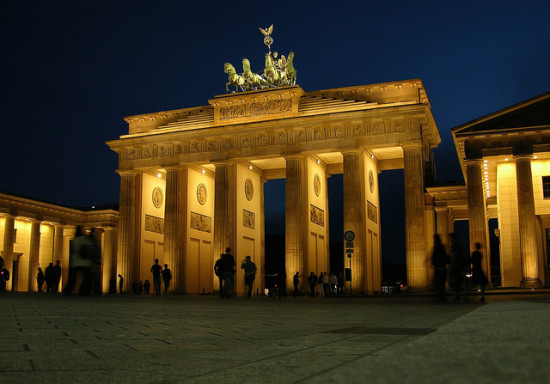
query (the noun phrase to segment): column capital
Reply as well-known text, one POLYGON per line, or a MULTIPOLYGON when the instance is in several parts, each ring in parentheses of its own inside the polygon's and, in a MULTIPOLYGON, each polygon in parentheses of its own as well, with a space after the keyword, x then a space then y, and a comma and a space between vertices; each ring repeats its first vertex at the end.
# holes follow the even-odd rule
POLYGON ((406 149, 419 148, 423 149, 424 146, 422 142, 418 141, 416 142, 412 142, 406 143, 401 145, 401 147, 404 151, 406 149))
POLYGON ((340 152, 342 155, 351 154, 359 154, 364 152, 365 151, 361 148, 348 148, 350 149, 345 149, 340 151, 340 152))
POLYGON ((478 158, 468 158, 464 161, 466 166, 471 165, 481 164, 482 162, 482 158, 480 157, 478 158))
POLYGON ((114 172, 118 173, 121 176, 134 176, 138 174, 138 172, 132 169, 133 170, 121 170, 119 169, 114 172))

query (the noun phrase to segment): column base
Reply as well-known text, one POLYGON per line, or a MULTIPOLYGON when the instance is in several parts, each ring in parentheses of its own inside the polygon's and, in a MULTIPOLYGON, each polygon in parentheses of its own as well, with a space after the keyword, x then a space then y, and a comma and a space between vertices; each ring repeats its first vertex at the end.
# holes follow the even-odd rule
POLYGON ((520 286, 522 288, 542 288, 543 286, 542 282, 538 279, 522 279, 520 286))

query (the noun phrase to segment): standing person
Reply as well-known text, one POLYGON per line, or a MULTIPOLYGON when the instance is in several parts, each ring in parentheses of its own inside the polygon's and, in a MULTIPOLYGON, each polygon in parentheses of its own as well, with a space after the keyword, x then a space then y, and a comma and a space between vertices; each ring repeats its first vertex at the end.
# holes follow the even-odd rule
POLYGON ((326 299, 329 295, 330 291, 329 282, 329 277, 327 272, 324 272, 323 279, 323 284, 324 296, 326 299))
POLYGON ((214 269, 215 274, 218 278, 219 282, 219 294, 220 298, 223 297, 224 292, 223 285, 224 276, 223 271, 223 261, 221 257, 215 262, 214 269))
POLYGON ((57 293, 59 289, 59 286, 62 272, 60 263, 59 259, 58 261, 57 259, 56 264, 53 268, 53 292, 57 293))
POLYGON ((256 267, 255 263, 251 261, 251 257, 250 256, 246 256, 245 260, 241 265, 241 269, 244 269, 245 275, 244 274, 245 280, 245 284, 248 288, 247 293, 247 297, 251 299, 251 295, 256 272, 256 267))
POLYGON ((234 275, 236 270, 236 266, 234 258, 231 252, 231 248, 227 247, 225 253, 221 255, 222 262, 223 266, 222 271, 223 269, 224 283, 224 295, 228 298, 234 297, 234 275))
POLYGON ((337 296, 340 296, 344 291, 345 282, 344 277, 342 272, 339 272, 337 279, 337 285, 338 283, 337 290, 337 296))
POLYGON ((336 275, 333 273, 332 272, 329 280, 331 295, 335 296, 337 295, 337 291, 338 281, 336 275))
POLYGON ((475 250, 472 254, 471 259, 470 257, 470 262, 472 266, 472 283, 480 286, 481 294, 480 302, 485 303, 485 286, 488 284, 488 280, 483 271, 482 266, 482 256, 480 250, 482 247, 479 242, 475 244, 475 250))
POLYGON ((169 270, 167 263, 166 265, 165 263, 164 268, 162 271, 162 275, 165 289, 164 288, 164 293, 167 294, 170 283, 172 277, 171 272, 170 268, 169 270))
POLYGON ((37 280, 38 292, 42 292, 43 287, 45 280, 45 276, 41 268, 39 267, 38 266, 37 280))
POLYGON ((293 277, 293 284, 294 288, 293 295, 295 297, 299 295, 299 291, 298 289, 299 285, 299 281, 300 277, 299 272, 296 272, 294 276, 293 277))
POLYGON ((315 287, 317 284, 318 278, 315 272, 310 272, 310 274, 308 277, 308 282, 310 289, 310 295, 311 297, 315 297, 315 287))
POLYGON ((442 302, 446 302, 446 294, 445 287, 447 275, 447 264, 451 261, 447 253, 439 235, 435 233, 434 238, 434 247, 432 257, 432 263, 435 269, 435 283, 436 289, 438 293, 438 300, 442 302))
POLYGON ((156 295, 160 295, 161 287, 161 276, 162 268, 159 264, 159 260, 158 258, 154 260, 154 264, 151 268, 151 272, 153 275, 153 283, 155 294, 156 295))
POLYGON ((69 269, 68 280, 64 290, 64 294, 70 295, 74 293, 76 289, 77 279, 81 280, 82 276, 83 253, 82 249, 85 245, 85 238, 83 233, 83 229, 81 226, 77 226, 75 233, 75 238, 70 240, 69 255, 69 269))
POLYGON ((123 292, 124 279, 122 275, 120 274, 118 274, 119 282, 119 293, 122 294, 123 292))
POLYGON ((318 278, 318 293, 319 297, 325 296, 324 295, 324 287, 323 282, 324 278, 324 274, 325 273, 321 272, 318 278))
POLYGON ((454 301, 460 301, 460 297, 464 287, 464 280, 468 263, 467 255, 463 251, 455 235, 457 234, 451 233, 451 253, 452 257, 451 266, 451 273, 453 280, 455 291, 455 297, 454 301))
POLYGON ((45 277, 47 293, 53 293, 54 291, 54 268, 53 263, 49 263, 48 267, 46 267, 45 272, 45 277))

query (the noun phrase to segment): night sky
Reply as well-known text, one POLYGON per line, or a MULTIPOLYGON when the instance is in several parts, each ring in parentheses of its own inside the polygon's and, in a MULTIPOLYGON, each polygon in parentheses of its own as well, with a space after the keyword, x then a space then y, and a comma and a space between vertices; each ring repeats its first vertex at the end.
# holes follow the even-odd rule
MULTIPOLYGON (((3 99, 0 105, 0 131, 1 191, 73 207, 119 204, 119 180, 116 155, 104 143, 128 132, 123 116, 205 105, 213 96, 225 93, 224 62, 231 62, 240 70, 242 58, 250 58, 253 71, 263 72, 263 56, 267 49, 258 28, 274 25, 272 50, 286 55, 294 50, 299 86, 308 91, 419 78, 423 80, 442 139, 435 155, 439 181, 462 180, 449 129, 550 90, 550 1, 275 1, 100 1, 50 1, 0 0, 0 71, 3 99)), ((392 209, 402 207, 402 171, 382 172, 380 183, 384 196, 381 205, 383 234, 402 230, 403 221, 391 222, 387 218, 392 209)), ((269 182, 266 191, 266 200, 280 188, 283 182, 269 182)), ((384 257, 399 259, 403 249, 384 249, 384 257)), ((341 189, 341 180, 336 177, 330 184, 331 191, 341 189)), ((330 214, 341 202, 335 191, 330 214)), ((284 211, 284 202, 273 207, 284 211)), ((274 218, 282 213, 268 211, 274 218)))

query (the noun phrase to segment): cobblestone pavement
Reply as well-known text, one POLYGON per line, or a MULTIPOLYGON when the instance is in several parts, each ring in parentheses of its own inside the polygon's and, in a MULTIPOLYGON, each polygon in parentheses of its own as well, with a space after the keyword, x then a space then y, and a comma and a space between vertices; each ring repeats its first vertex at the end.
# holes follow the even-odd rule
POLYGON ((0 383, 319 383, 334 382, 381 383, 472 382, 477 378, 479 382, 537 382, 550 373, 550 342, 550 300, 516 296, 512 300, 498 301, 493 298, 485 305, 472 302, 438 304, 430 297, 351 298, 329 299, 305 297, 276 299, 264 297, 221 299, 217 297, 143 296, 66 297, 61 295, 18 293, 0 294, 3 345, 0 351, 0 383), (500 361, 505 356, 516 361, 500 361))

